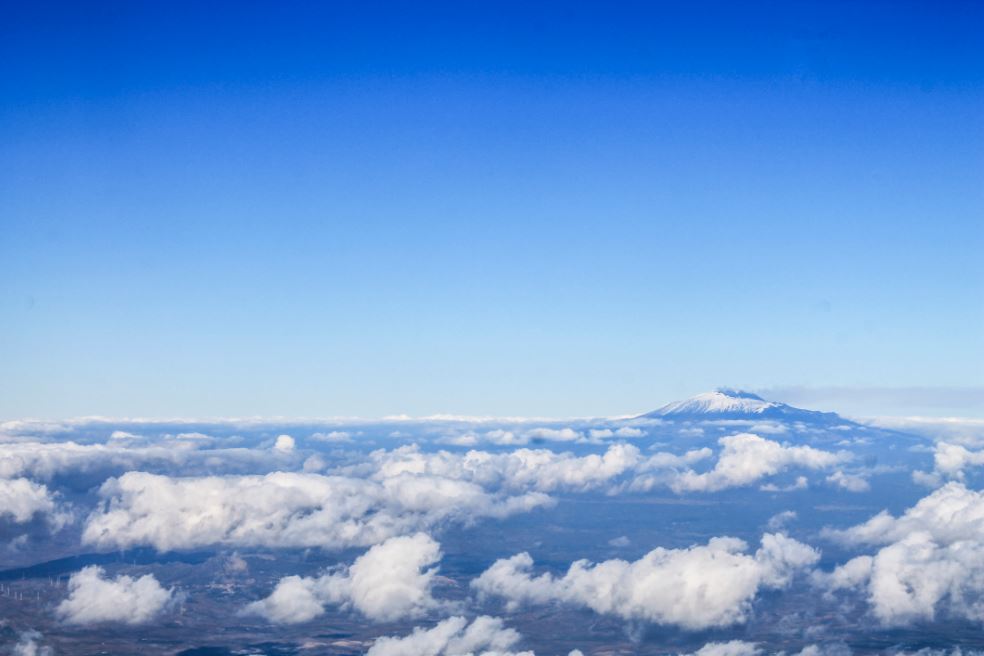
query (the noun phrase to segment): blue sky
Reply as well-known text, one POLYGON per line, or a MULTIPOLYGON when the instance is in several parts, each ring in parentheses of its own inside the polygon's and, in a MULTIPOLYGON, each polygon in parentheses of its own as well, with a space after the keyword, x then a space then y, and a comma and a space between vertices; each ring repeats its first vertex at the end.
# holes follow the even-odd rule
POLYGON ((95 9, 55 3, 9 8, 0 30, 0 326, 0 417, 431 414, 606 415, 640 412, 717 385, 783 389, 880 390, 870 412, 979 414, 984 374, 984 59, 980 52, 984 11, 971 3, 458 3, 159 4, 122 2, 95 9), (912 389, 958 390, 965 407, 917 406, 912 389), (883 399, 891 387, 908 390, 894 407, 883 399))

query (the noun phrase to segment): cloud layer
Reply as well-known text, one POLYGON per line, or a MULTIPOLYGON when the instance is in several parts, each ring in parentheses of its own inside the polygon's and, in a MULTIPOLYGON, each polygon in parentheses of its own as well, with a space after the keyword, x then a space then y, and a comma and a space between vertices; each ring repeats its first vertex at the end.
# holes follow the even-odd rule
POLYGON ((106 503, 88 517, 82 537, 84 543, 111 549, 145 544, 161 550, 190 549, 209 545, 336 548, 371 545, 397 535, 408 534, 448 520, 467 522, 479 517, 504 517, 550 504, 548 496, 538 493, 510 496, 490 495, 474 483, 427 476, 400 475, 378 481, 339 476, 279 472, 262 476, 242 476, 177 478, 133 471, 104 483, 100 492, 106 503))

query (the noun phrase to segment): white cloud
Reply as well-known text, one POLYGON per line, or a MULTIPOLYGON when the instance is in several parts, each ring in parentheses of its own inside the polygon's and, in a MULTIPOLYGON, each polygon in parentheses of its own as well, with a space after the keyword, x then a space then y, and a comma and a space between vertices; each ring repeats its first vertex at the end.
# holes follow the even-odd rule
POLYGON ((621 548, 629 546, 631 544, 631 540, 626 536, 623 535, 609 540, 608 543, 609 545, 617 548, 621 548))
POLYGON ((842 531, 831 530, 825 531, 825 535, 850 544, 886 544, 899 541, 914 533, 926 532, 936 541, 942 544, 949 544, 963 540, 976 540, 984 536, 984 492, 972 491, 959 482, 951 482, 923 498, 897 518, 884 511, 861 524, 842 531))
POLYGON ((495 429, 486 432, 483 437, 490 443, 498 445, 522 445, 528 442, 527 437, 516 435, 514 432, 502 429, 495 429))
POLYGON ((670 488, 677 492, 699 491, 710 492, 753 484, 764 477, 773 475, 793 466, 815 469, 824 469, 849 459, 850 454, 844 452, 833 453, 806 446, 788 446, 753 434, 745 433, 722 438, 718 442, 724 447, 713 469, 703 473, 688 471, 679 473, 670 483, 670 488))
POLYGON ((225 471, 238 467, 270 469, 269 455, 258 449, 232 448, 210 450, 200 448, 207 440, 184 439, 179 436, 150 445, 132 445, 126 440, 114 440, 107 444, 80 444, 70 441, 55 443, 33 442, 0 443, 0 478, 29 477, 35 479, 49 480, 58 474, 100 471, 107 468, 126 470, 151 467, 174 469, 196 466, 210 470, 220 467, 225 471))
POLYGON ((23 478, 16 479, 0 479, 0 520, 8 519, 16 523, 24 523, 30 521, 36 514, 47 514, 53 517, 57 516, 55 499, 45 485, 36 483, 23 478))
POLYGON ((176 600, 173 590, 163 588, 153 575, 145 575, 136 579, 123 575, 111 580, 105 577, 105 571, 99 566, 89 566, 72 575, 68 583, 69 596, 56 607, 56 614, 68 624, 88 624, 106 622, 119 622, 129 624, 139 624, 147 622, 169 607, 176 600))
POLYGON ((476 483, 488 489, 531 490, 546 492, 557 490, 586 490, 605 485, 644 461, 635 445, 616 444, 610 446, 605 453, 580 456, 543 449, 520 449, 507 453, 495 453, 473 450, 460 454, 441 451, 434 453, 423 453, 415 444, 389 451, 379 450, 370 454, 370 460, 375 470, 372 477, 384 480, 401 474, 430 475, 476 483))
POLYGON ((807 489, 809 486, 809 480, 804 476, 798 476, 791 484, 783 486, 776 485, 775 483, 767 483, 760 486, 759 489, 766 492, 778 492, 782 493, 791 492, 807 489))
POLYGON ((825 531, 828 536, 849 544, 884 545, 872 555, 859 556, 830 572, 814 575, 817 584, 831 591, 856 589, 866 593, 873 615, 884 625, 903 625, 922 620, 932 620, 941 608, 953 615, 977 621, 984 621, 984 493, 969 490, 959 483, 951 482, 922 499, 897 518, 883 511, 861 525, 838 531, 825 531))
MULTIPOLYGON (((367 656, 535 656, 532 651, 512 651, 522 637, 513 629, 504 627, 502 619, 481 615, 469 623, 465 617, 456 616, 445 619, 430 629, 417 627, 407 636, 378 638, 367 652, 367 656)), ((572 650, 567 656, 585 656, 578 650, 572 650)))
MULTIPOLYGON (((677 493, 696 492, 713 492, 736 487, 749 486, 768 476, 775 475, 793 467, 812 469, 826 469, 853 457, 847 452, 829 452, 806 446, 790 446, 747 433, 720 438, 717 442, 723 447, 713 468, 700 474, 689 467, 714 454, 707 447, 690 451, 682 456, 666 453, 657 453, 638 469, 640 473, 626 486, 631 490, 642 491, 665 485, 677 493), (651 469, 657 473, 647 473, 651 469)), ((764 491, 788 491, 805 488, 807 484, 805 477, 800 477, 792 487, 782 488, 772 484, 761 486, 764 491)))
POLYGON ((787 510, 774 515, 768 520, 767 524, 768 530, 777 531, 783 529, 789 523, 797 519, 798 515, 795 511, 787 510))
POLYGON ((972 451, 963 446, 946 442, 940 442, 935 445, 934 454, 934 473, 951 479, 963 480, 965 476, 964 469, 984 465, 984 450, 978 451, 972 451))
POLYGON ((512 652, 512 648, 522 638, 515 630, 504 627, 501 619, 481 615, 470 623, 464 617, 456 616, 443 620, 431 629, 416 628, 411 634, 403 637, 384 637, 377 639, 367 653, 368 656, 534 656, 532 652, 512 652))
POLYGON ((786 588, 795 572, 814 564, 820 556, 813 548, 780 534, 764 534, 761 548, 749 556, 744 541, 727 537, 713 538, 705 545, 697 545, 684 549, 655 549, 637 561, 611 560, 595 564, 583 560, 573 563, 567 573, 560 578, 547 574, 534 577, 530 572, 534 562, 526 552, 497 561, 471 584, 481 595, 503 597, 511 606, 557 602, 587 607, 599 613, 696 630, 735 624, 745 620, 752 601, 760 588, 786 588))
MULTIPOLYGON (((525 445, 532 441, 559 442, 581 442, 590 441, 582 433, 569 427, 560 428, 536 427, 531 429, 519 430, 512 430, 500 428, 490 430, 480 434, 471 432, 466 434, 468 441, 480 439, 489 443, 502 446, 520 446, 525 445)), ((599 429, 605 431, 608 429, 599 429)))
POLYGON ((474 483, 430 476, 398 475, 377 481, 339 476, 281 472, 260 476, 220 476, 177 478, 140 472, 130 472, 106 482, 99 491, 105 502, 88 517, 82 536, 83 543, 105 548, 124 548, 137 545, 150 545, 161 551, 202 547, 209 545, 336 548, 373 545, 395 535, 404 535, 449 520, 467 523, 481 517, 501 518, 551 504, 548 496, 536 492, 512 496, 490 494, 474 483))
POLYGON ((215 439, 211 436, 200 432, 192 431, 194 432, 183 432, 173 436, 178 440, 205 441, 211 441, 215 439))
POLYGON ((826 478, 827 482, 840 488, 855 493, 866 492, 870 490, 870 483, 862 476, 854 474, 847 474, 841 470, 837 470, 826 478))
POLYGON ((290 453, 294 451, 295 447, 295 439, 289 435, 283 434, 277 437, 273 449, 276 451, 284 453, 290 453))
POLYGON ((732 640, 727 642, 714 642, 708 643, 692 654, 686 656, 756 656, 763 651, 755 643, 738 640, 732 640))
MULTIPOLYGON (((706 644, 694 653, 684 656, 756 656, 764 652, 756 643, 739 640, 732 640, 727 642, 711 642, 706 644)), ((823 646, 814 644, 808 645, 793 656, 850 656, 851 650, 841 643, 836 643, 823 646)), ((780 651, 774 656, 785 656, 786 652, 780 651)))
POLYGON ((419 533, 413 536, 395 537, 373 547, 354 561, 350 567, 316 577, 289 576, 282 579, 269 597, 249 605, 244 612, 260 615, 275 623, 296 623, 309 621, 322 614, 327 604, 353 609, 373 621, 392 621, 420 616, 438 605, 430 592, 436 568, 428 568, 440 559, 440 545, 426 534, 419 533))

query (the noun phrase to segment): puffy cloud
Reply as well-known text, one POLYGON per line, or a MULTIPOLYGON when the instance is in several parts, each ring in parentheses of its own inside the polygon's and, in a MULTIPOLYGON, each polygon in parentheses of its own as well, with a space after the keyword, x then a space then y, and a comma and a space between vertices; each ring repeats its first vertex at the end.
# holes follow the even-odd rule
POLYGON ((450 519, 466 523, 480 517, 504 517, 550 504, 548 496, 536 492, 513 496, 488 494, 474 483, 430 476, 396 475, 380 481, 305 473, 278 472, 262 476, 219 476, 177 478, 140 472, 130 472, 104 483, 99 493, 106 501, 87 518, 82 542, 104 548, 123 548, 136 545, 151 545, 161 551, 202 547, 209 545, 335 548, 372 545, 393 536, 408 534, 450 519))
POLYGON ((0 479, 0 520, 9 519, 16 523, 24 523, 30 521, 36 514, 45 514, 56 515, 56 502, 46 486, 21 478, 16 479, 0 479))
MULTIPOLYGON (((495 429, 486 432, 483 437, 487 441, 493 444, 500 445, 522 445, 528 443, 528 438, 524 436, 518 435, 512 431, 501 429, 495 429)), ((469 437, 475 437, 473 434, 469 437)))
POLYGON ((506 453, 494 453, 472 450, 464 454, 456 454, 445 451, 426 454, 413 445, 389 451, 379 450, 369 455, 374 469, 373 478, 383 480, 403 474, 438 476, 451 479, 473 482, 489 489, 554 491, 559 489, 568 490, 585 490, 599 487, 631 470, 643 461, 638 448, 627 444, 616 444, 609 447, 605 453, 579 456, 542 449, 519 449, 506 453))
POLYGON ((732 640, 727 642, 714 642, 708 643, 692 654, 686 656, 756 656, 763 651, 755 643, 738 640, 732 640))
POLYGON ((373 547, 354 561, 350 567, 316 577, 289 576, 281 579, 271 595, 248 606, 244 612, 260 615, 275 623, 296 623, 308 621, 322 614, 326 605, 334 605, 353 609, 375 621, 390 621, 419 616, 438 605, 429 592, 437 568, 426 569, 440 559, 440 545, 426 534, 419 533, 413 536, 395 537, 373 547))
POLYGON ((614 437, 625 438, 636 438, 643 437, 646 433, 640 429, 628 426, 623 426, 616 429, 608 428, 593 428, 588 430, 588 441, 597 441, 614 437))
POLYGON ((944 442, 936 443, 934 454, 934 463, 936 471, 957 478, 964 478, 963 470, 969 466, 975 466, 984 465, 984 451, 972 451, 963 446, 944 442))
POLYGON ((940 609, 944 609, 952 615, 978 621, 984 620, 984 494, 967 489, 960 483, 952 482, 925 497, 898 517, 882 512, 861 525, 840 531, 825 531, 828 536, 850 544, 884 545, 872 555, 859 556, 830 572, 815 575, 815 582, 831 591, 857 588, 866 593, 873 615, 884 625, 902 625, 921 620, 932 620, 940 609))
POLYGON ((962 445, 945 442, 938 442, 934 448, 934 471, 930 473, 918 471, 913 472, 913 478, 916 483, 923 484, 933 487, 940 485, 945 479, 964 480, 966 468, 984 465, 984 450, 972 451, 962 445))
POLYGON ((753 484, 764 477, 773 475, 793 466, 811 469, 825 469, 849 459, 851 455, 845 452, 834 453, 805 446, 790 446, 766 439, 754 434, 746 433, 722 438, 718 441, 723 448, 713 469, 703 473, 688 471, 678 473, 668 484, 675 492, 687 492, 691 491, 710 492, 753 484))
POLYGON ((897 518, 884 511, 860 525, 844 530, 825 530, 827 536, 849 544, 886 544, 899 541, 916 532, 926 532, 936 541, 942 544, 949 544, 963 540, 979 540, 984 534, 984 493, 968 489, 961 483, 951 482, 923 498, 897 518))
POLYGON ((692 466, 698 462, 705 460, 713 456, 713 451, 709 448, 705 447, 703 448, 691 450, 679 455, 667 452, 658 452, 648 458, 638 466, 638 470, 642 472, 655 470, 676 469, 692 466))
POLYGON ((806 476, 798 476, 792 483, 784 486, 781 486, 774 483, 767 483, 760 486, 759 489, 766 492, 778 492, 782 493, 791 492, 807 489, 809 486, 809 482, 806 476))
POLYGON ((780 534, 764 534, 760 548, 753 554, 747 554, 747 545, 739 539, 727 537, 712 538, 706 545, 697 545, 684 549, 655 549, 637 561, 611 560, 595 564, 583 560, 573 563, 565 575, 559 578, 548 574, 532 576, 533 559, 526 553, 497 561, 471 584, 480 594, 502 597, 513 607, 522 604, 542 604, 557 601, 632 620, 640 620, 692 629, 726 626, 744 621, 754 598, 760 588, 785 588, 796 572, 815 563, 820 556, 813 548, 780 534))
POLYGON ((105 577, 105 571, 99 566, 89 566, 72 575, 68 583, 69 596, 56 607, 56 614, 65 621, 72 624, 88 624, 106 622, 119 622, 129 624, 139 624, 148 622, 175 602, 173 590, 163 588, 153 575, 145 575, 136 579, 123 575, 111 580, 105 577))
POLYGON ((295 439, 289 435, 283 434, 277 437, 273 447, 273 450, 284 453, 290 453, 294 451, 295 447, 295 439))
POLYGON ((774 515, 768 520, 767 525, 768 529, 772 531, 777 531, 783 529, 788 523, 796 520, 798 516, 797 512, 791 510, 787 510, 774 515))
MULTIPOLYGON (((739 640, 732 640, 727 642, 714 642, 708 643, 692 654, 685 656, 756 656, 764 652, 756 643, 739 640)), ((793 656, 850 656, 851 652, 848 646, 838 643, 823 646, 814 644, 808 645, 793 656)), ((778 652, 775 656, 785 656, 785 652, 778 652)))
POLYGON ((847 474, 841 470, 837 470, 826 478, 827 482, 835 486, 848 491, 857 493, 869 491, 871 486, 866 479, 862 476, 854 474, 847 474))
POLYGON ((515 652, 510 650, 522 638, 515 630, 504 627, 501 619, 481 615, 470 623, 463 617, 457 616, 443 620, 431 629, 416 628, 411 634, 403 637, 385 637, 377 639, 367 653, 368 656, 534 656, 531 651, 515 652))
POLYGON ((928 533, 918 532, 881 549, 873 556, 860 556, 837 568, 831 574, 818 576, 818 581, 831 590, 860 588, 866 590, 872 613, 882 624, 893 626, 909 624, 914 621, 934 619, 938 609, 943 606, 954 615, 977 621, 984 621, 984 602, 981 598, 984 591, 984 545, 976 542, 961 542, 939 546, 928 533))

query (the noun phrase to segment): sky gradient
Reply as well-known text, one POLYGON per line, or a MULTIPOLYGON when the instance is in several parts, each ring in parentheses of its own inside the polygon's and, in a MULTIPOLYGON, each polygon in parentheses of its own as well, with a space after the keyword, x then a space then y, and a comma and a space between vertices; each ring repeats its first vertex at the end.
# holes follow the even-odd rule
POLYGON ((451 3, 161 4, 122 2, 95 9, 49 2, 6 8, 0 30, 0 294, 0 419, 89 415, 170 417, 461 414, 572 416, 634 414, 718 385, 766 389, 879 390, 867 411, 888 412, 885 390, 900 389, 892 414, 984 414, 984 100, 984 8, 972 3, 715 3, 451 3), (913 389, 954 390, 964 407, 920 401, 913 389))

